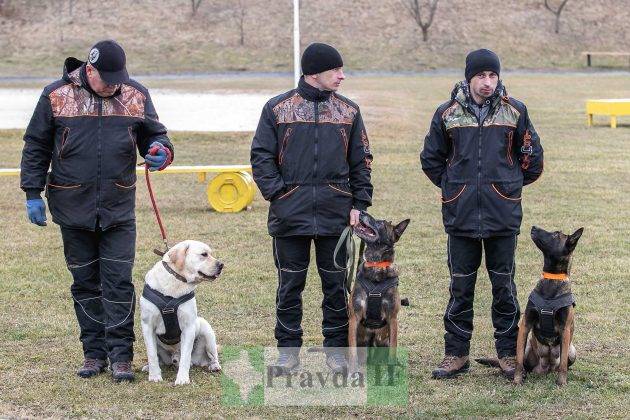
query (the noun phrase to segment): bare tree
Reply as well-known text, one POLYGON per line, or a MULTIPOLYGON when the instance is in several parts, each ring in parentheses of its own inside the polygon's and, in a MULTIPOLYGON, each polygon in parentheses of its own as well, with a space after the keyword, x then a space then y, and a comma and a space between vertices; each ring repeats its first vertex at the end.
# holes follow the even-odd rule
POLYGON ((245 18, 247 11, 246 4, 246 0, 234 0, 232 7, 232 16, 238 27, 240 36, 239 45, 243 46, 245 43, 245 34, 244 32, 245 28, 244 24, 245 18))
POLYGON ((202 1, 203 0, 191 0, 192 12, 192 16, 195 16, 199 8, 202 1))
POLYGON ((427 0, 429 10, 428 14, 428 18, 426 22, 423 22, 422 15, 422 10, 423 8, 420 0, 400 0, 402 4, 407 11, 421 29, 423 36, 423 40, 425 43, 428 39, 428 30, 432 23, 437 7, 439 0, 427 0))
POLYGON ((548 0, 544 0, 544 4, 545 8, 554 13, 555 17, 555 33, 558 34, 559 32, 559 24, 560 16, 568 0, 562 0, 559 5, 557 9, 553 9, 550 5, 548 0))

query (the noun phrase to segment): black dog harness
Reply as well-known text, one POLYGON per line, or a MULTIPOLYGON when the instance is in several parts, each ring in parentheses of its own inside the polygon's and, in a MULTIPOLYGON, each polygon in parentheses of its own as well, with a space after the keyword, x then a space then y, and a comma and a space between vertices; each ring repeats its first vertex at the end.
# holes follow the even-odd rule
POLYGON ((387 320, 382 317, 381 312, 383 297, 388 290, 394 287, 397 287, 399 282, 398 277, 394 277, 388 278, 379 282, 373 282, 364 278, 362 271, 358 271, 356 279, 359 283, 367 292, 367 299, 366 318, 360 322, 367 328, 378 329, 386 325, 387 325, 387 320))
POLYGON ((552 299, 547 299, 543 297, 534 289, 529 297, 526 310, 533 309, 538 313, 540 321, 540 330, 534 330, 534 334, 540 343, 550 345, 555 345, 559 344, 560 336, 554 329, 554 317, 556 312, 561 309, 571 306, 575 306, 575 300, 572 293, 567 293, 552 299))
POLYGON ((158 336, 159 340, 165 344, 170 345, 174 345, 180 343, 181 331, 177 315, 178 307, 195 296, 194 291, 177 298, 164 295, 145 284, 142 295, 147 300, 155 305, 160 311, 165 327, 165 333, 158 336))

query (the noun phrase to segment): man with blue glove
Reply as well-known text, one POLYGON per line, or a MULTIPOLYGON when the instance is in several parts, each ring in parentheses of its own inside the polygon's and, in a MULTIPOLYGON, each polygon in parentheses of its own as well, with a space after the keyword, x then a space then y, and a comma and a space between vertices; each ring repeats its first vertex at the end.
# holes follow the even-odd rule
POLYGON ((21 163, 21 187, 26 193, 26 207, 29 220, 39 226, 46 226, 46 207, 40 195, 44 188, 53 221, 60 226, 67 266, 73 277, 71 292, 79 325, 84 354, 84 364, 77 372, 80 377, 90 377, 105 371, 109 362, 114 381, 130 381, 134 379, 132 368, 134 332, 135 293, 132 281, 136 233, 135 219, 136 149, 144 156, 150 170, 162 170, 172 162, 174 152, 165 127, 159 122, 147 88, 128 77, 125 52, 116 41, 106 40, 93 45, 86 63, 72 57, 66 59, 62 78, 44 88, 24 136, 25 143, 21 163))

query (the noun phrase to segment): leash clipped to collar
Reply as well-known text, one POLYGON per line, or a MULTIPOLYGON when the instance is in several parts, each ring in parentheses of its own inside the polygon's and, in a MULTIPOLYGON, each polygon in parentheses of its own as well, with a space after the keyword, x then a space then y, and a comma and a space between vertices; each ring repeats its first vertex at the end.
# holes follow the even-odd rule
MULTIPOLYGON (((354 262, 356 254, 356 248, 353 236, 353 230, 352 226, 347 226, 343 231, 336 245, 333 255, 333 263, 336 269, 346 271, 346 284, 345 284, 347 292, 351 293, 352 283, 354 279, 354 262), (344 267, 337 263, 337 256, 342 246, 345 246, 346 250, 346 266, 344 267)), ((357 263, 357 270, 363 256, 365 246, 365 242, 361 240, 359 251, 359 259, 357 263)))
MULTIPOLYGON (((165 251, 161 251, 156 248, 153 252, 162 257, 169 249, 167 238, 166 231, 163 225, 160 214, 154 195, 150 179, 149 170, 149 166, 146 162, 144 163, 145 169, 145 176, 147 187, 152 205, 160 230, 162 239, 165 247, 165 251)), ((153 149, 148 152, 152 153, 153 149)), ((157 152, 157 148, 155 148, 157 152)))
POLYGON ((543 278, 543 279, 552 280, 556 280, 560 281, 567 280, 568 278, 568 274, 566 273, 552 273, 544 272, 544 270, 542 274, 543 278))

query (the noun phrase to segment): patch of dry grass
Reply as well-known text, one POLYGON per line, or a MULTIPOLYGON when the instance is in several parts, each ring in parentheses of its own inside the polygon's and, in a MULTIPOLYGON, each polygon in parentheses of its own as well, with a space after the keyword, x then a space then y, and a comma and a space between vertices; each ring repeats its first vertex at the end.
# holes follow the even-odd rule
MULTIPOLYGON (((523 231, 519 241, 516 280, 522 307, 542 268, 542 257, 527 235, 531 224, 568 231, 585 225, 585 232, 576 251, 572 271, 577 304, 576 345, 579 359, 570 371, 566 388, 556 389, 554 377, 529 377, 524 387, 516 388, 488 369, 474 365, 470 374, 452 381, 437 382, 429 379, 430 371, 441 359, 443 348, 442 314, 447 301, 448 274, 438 192, 420 171, 418 154, 431 117, 437 105, 448 98, 454 80, 443 77, 350 77, 343 92, 360 103, 374 152, 373 178, 376 193, 371 213, 397 221, 408 216, 413 220, 398 246, 397 261, 403 269, 400 290, 413 304, 402 311, 399 343, 409 350, 409 406, 405 408, 255 408, 221 406, 219 379, 193 368, 191 387, 173 388, 175 372, 166 370, 163 384, 148 384, 146 374, 138 372, 135 384, 114 385, 106 375, 85 382, 73 374, 82 357, 77 328, 69 292, 70 276, 65 266, 58 228, 53 225, 43 229, 28 224, 17 178, 0 178, 0 230, 4 238, 0 250, 0 412, 9 416, 61 416, 114 417, 244 415, 270 417, 387 416, 529 417, 531 413, 550 416, 625 417, 630 408, 626 397, 630 387, 628 344, 629 261, 628 222, 630 215, 630 120, 620 120, 621 128, 585 127, 584 102, 587 98, 630 97, 628 81, 621 76, 536 76, 511 76, 505 82, 510 93, 525 102, 545 148, 545 172, 542 179, 525 189, 523 231)), ((275 279, 270 240, 266 232, 267 205, 257 193, 252 210, 237 214, 218 214, 207 210, 204 185, 198 184, 192 174, 155 177, 154 186, 172 242, 188 238, 211 242, 227 268, 218 283, 201 286, 197 296, 200 313, 210 321, 222 345, 273 345, 275 279)), ((251 133, 172 133, 178 164, 248 163, 251 133)), ((144 186, 139 183, 137 258, 133 276, 139 291, 146 271, 156 261, 151 249, 161 243, 144 186)), ((475 331, 470 355, 493 355, 490 282, 484 272, 477 281, 475 331)), ((305 345, 321 344, 321 288, 315 273, 310 271, 305 292, 305 345)), ((0 167, 18 167, 20 158, 21 131, 0 131, 0 167)), ((136 369, 146 360, 137 315, 136 369)), ((253 89, 269 90, 267 79, 251 79, 245 84, 253 89)), ((291 83, 280 80, 273 81, 274 87, 291 83)))

